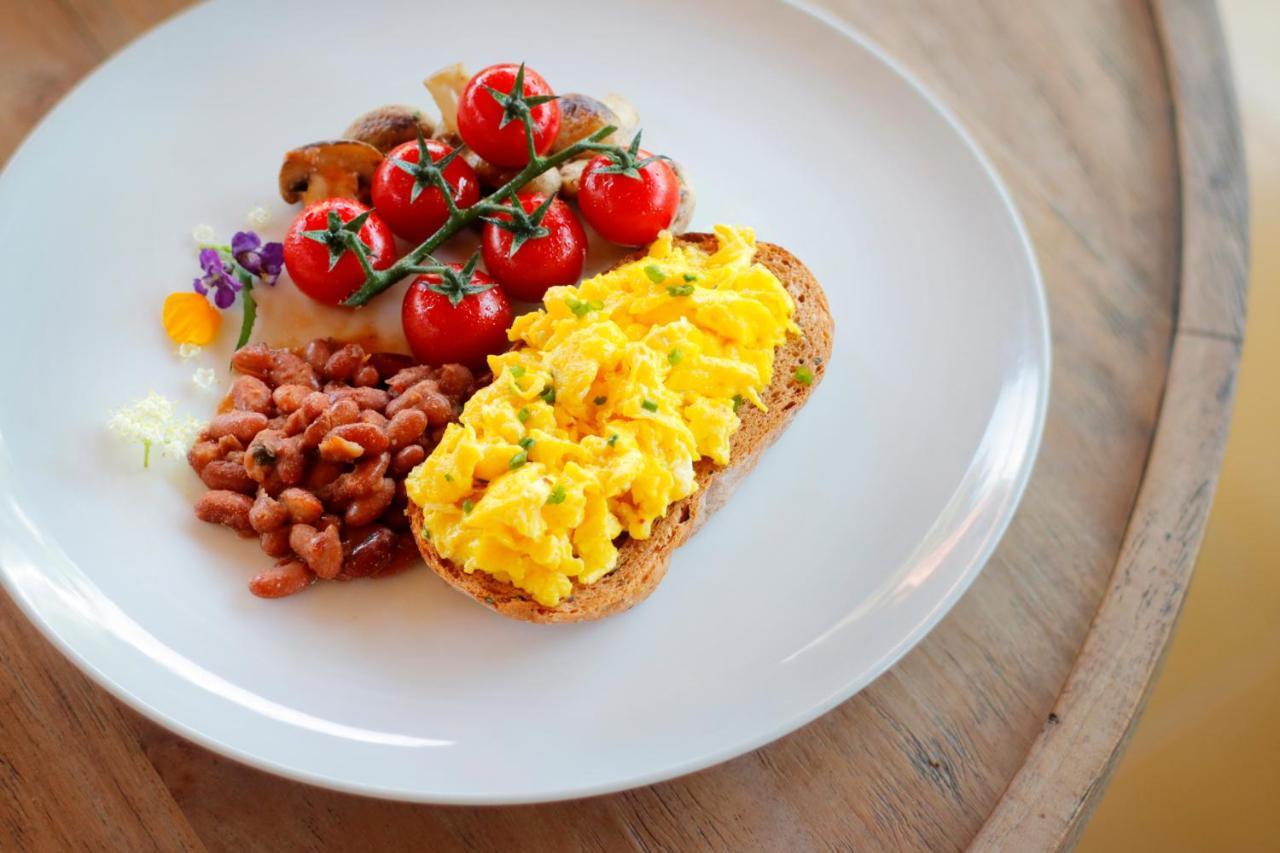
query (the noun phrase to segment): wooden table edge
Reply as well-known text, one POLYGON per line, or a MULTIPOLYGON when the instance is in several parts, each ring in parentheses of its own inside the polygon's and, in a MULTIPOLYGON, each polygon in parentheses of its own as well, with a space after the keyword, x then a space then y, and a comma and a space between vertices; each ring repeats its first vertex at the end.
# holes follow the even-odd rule
POLYGON ((1242 339, 1247 278, 1247 189, 1242 146, 1225 43, 1214 3, 1199 0, 1149 0, 1171 93, 1178 160, 1181 223, 1179 273, 1168 374, 1151 450, 1109 586, 1052 712, 1021 765, 972 843, 972 849, 1070 849, 1099 800, 1144 707, 1180 613, 1209 514, 1229 427, 1242 339))

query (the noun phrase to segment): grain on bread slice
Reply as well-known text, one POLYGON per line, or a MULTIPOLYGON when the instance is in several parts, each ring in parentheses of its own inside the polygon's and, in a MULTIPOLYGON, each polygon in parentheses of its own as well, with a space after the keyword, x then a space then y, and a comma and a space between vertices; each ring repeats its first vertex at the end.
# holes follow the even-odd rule
MULTIPOLYGON (((481 571, 468 574, 456 565, 441 558, 422 536, 422 514, 411 502, 409 512, 416 541, 427 564, 450 585, 493 610, 511 618, 540 623, 591 621, 626 610, 646 598, 664 577, 673 552, 728 500, 734 489, 755 466, 766 448, 780 435, 823 377, 832 347, 833 322, 825 296, 818 282, 800 260, 776 244, 758 243, 755 260, 771 270, 785 286, 795 302, 794 320, 804 334, 792 337, 775 351, 774 378, 760 396, 768 408, 765 412, 746 404, 740 409, 741 428, 731 437, 731 463, 722 469, 706 458, 694 463, 700 489, 692 495, 671 505, 665 516, 655 522, 647 540, 628 539, 620 545, 617 568, 590 586, 578 586, 572 596, 555 607, 545 607, 515 586, 481 571), (796 371, 803 366, 813 373, 809 385, 795 380, 796 371)), ((678 240, 714 253, 718 242, 713 234, 698 233, 681 236, 678 240)))

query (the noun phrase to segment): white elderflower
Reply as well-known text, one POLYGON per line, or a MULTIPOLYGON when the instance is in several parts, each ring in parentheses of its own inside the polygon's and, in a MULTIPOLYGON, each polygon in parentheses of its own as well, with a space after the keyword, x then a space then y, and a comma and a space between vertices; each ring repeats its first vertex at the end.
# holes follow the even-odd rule
POLYGON ((202 351, 202 347, 191 343, 181 343, 177 350, 177 354, 182 361, 189 361, 197 357, 202 351))
POLYGON ((216 383, 216 375, 214 369, 207 367, 201 367, 194 372, 192 379, 195 384, 202 390, 207 391, 213 390, 216 383))
POLYGON ((249 225, 255 228, 260 228, 269 224, 271 217, 269 212, 262 206, 256 206, 247 213, 246 219, 249 225))
POLYGON ((202 245, 215 243, 216 233, 212 226, 205 224, 197 224, 192 231, 192 237, 195 242, 202 245))
POLYGON ((144 450, 144 467, 148 467, 152 446, 166 456, 181 456, 187 452, 201 428, 201 423, 192 416, 181 417, 177 414, 171 401, 152 390, 145 398, 112 413, 107 423, 107 428, 119 437, 128 441, 142 443, 144 450))

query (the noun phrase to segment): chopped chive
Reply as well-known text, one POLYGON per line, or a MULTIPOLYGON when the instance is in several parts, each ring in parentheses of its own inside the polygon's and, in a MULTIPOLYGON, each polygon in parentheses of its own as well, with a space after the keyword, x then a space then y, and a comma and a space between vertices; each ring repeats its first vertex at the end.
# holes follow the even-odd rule
POLYGON ((470 514, 474 508, 474 504, 470 498, 463 500, 462 508, 465 514, 470 514))
POLYGON ((811 385, 815 376, 807 366, 801 366, 795 369, 793 376, 795 381, 803 385, 811 385))
POLYGON ((603 405, 607 402, 607 396, 599 396, 593 399, 594 404, 598 406, 603 405))
POLYGON ((446 482, 453 482, 453 478, 451 474, 445 472, 444 477, 444 478, 446 482))
POLYGON ((539 397, 549 404, 553 404, 555 402, 556 396, 554 385, 547 385, 539 395, 539 397))
POLYGON ((607 445, 611 447, 615 446, 619 438, 618 434, 614 432, 607 441, 607 445))
POLYGON ((684 284, 682 285, 671 285, 667 287, 668 294, 674 297, 689 296, 694 290, 693 284, 684 284))
POLYGON ((668 360, 671 365, 676 365, 680 363, 683 357, 683 354, 679 348, 673 348, 668 355, 668 360))
POLYGON ((655 283, 661 283, 666 280, 667 274, 662 268, 654 264, 651 264, 644 267, 644 272, 651 281, 655 283))
POLYGON ((642 408, 648 411, 653 412, 657 412, 659 407, 657 403, 647 399, 642 402, 642 408))
POLYGON ((698 277, 696 275, 689 273, 684 273, 682 277, 685 282, 692 282, 696 281, 698 277))
POLYGON ((527 407, 522 407, 517 414, 518 419, 522 424, 527 422, 532 414, 527 407))
POLYGON ((521 438, 518 443, 523 449, 527 450, 534 445, 535 441, 532 437, 526 436, 521 438))
POLYGON ((567 496, 565 489, 562 485, 556 484, 553 488, 549 496, 546 501, 547 504, 552 505, 563 503, 567 496))
POLYGON ((577 317, 583 317, 590 309, 588 303, 571 298, 567 300, 567 304, 571 312, 577 317))
POLYGON ((526 452, 521 451, 511 457, 508 464, 509 469, 517 469, 526 463, 528 458, 526 452))
POLYGON ((737 394, 732 398, 733 406, 733 411, 736 415, 744 401, 743 395, 737 394))
POLYGON ((527 370, 521 365, 514 365, 510 368, 510 372, 513 377, 518 378, 523 377, 527 370))

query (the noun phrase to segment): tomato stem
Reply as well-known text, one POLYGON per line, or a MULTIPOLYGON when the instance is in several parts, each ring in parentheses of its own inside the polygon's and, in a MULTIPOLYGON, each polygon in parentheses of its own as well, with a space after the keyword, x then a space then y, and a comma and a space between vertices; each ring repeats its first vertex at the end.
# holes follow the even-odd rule
MULTIPOLYGON (((366 275, 363 285, 341 304, 350 307, 362 306, 405 276, 413 273, 416 267, 449 239, 484 215, 501 211, 510 213, 510 208, 498 200, 511 197, 535 177, 570 160, 587 151, 619 154, 625 151, 623 147, 601 142, 617 129, 612 126, 606 126, 551 156, 541 158, 534 153, 531 133, 526 121, 531 156, 530 162, 506 183, 472 206, 460 209, 451 203, 448 218, 432 235, 385 270, 374 270, 369 260, 367 250, 361 241, 355 241, 351 248, 356 254, 366 275)), ((447 186, 441 188, 446 198, 452 201, 451 194, 447 186)))

